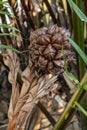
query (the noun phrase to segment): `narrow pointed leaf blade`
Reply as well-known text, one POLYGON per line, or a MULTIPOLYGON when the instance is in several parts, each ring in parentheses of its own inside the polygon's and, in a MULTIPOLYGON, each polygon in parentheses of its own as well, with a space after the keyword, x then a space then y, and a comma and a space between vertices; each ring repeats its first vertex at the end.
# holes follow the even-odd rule
POLYGON ((5 28, 11 29, 16 31, 19 32, 20 32, 18 29, 12 26, 5 24, 0 24, 0 27, 5 28))
POLYGON ((13 37, 19 36, 17 34, 9 33, 0 33, 0 36, 12 36, 10 37, 14 36, 13 37))
POLYGON ((4 1, 0 1, 0 5, 8 4, 8 2, 4 1))
POLYGON ((4 7, 10 7, 7 1, 0 1, 0 5, 4 7))
POLYGON ((9 16, 14 17, 13 14, 11 14, 5 11, 0 11, 0 14, 4 15, 8 15, 9 16))
POLYGON ((18 53, 22 53, 21 52, 14 48, 6 45, 0 45, 0 48, 3 49, 9 49, 18 53))
POLYGON ((84 14, 73 1, 74 0, 68 0, 68 2, 71 7, 75 12, 81 20, 82 21, 86 22, 87 24, 87 18, 84 14))
POLYGON ((67 37, 67 38, 72 45, 78 53, 85 63, 87 64, 87 56, 86 55, 81 49, 71 38, 67 37))

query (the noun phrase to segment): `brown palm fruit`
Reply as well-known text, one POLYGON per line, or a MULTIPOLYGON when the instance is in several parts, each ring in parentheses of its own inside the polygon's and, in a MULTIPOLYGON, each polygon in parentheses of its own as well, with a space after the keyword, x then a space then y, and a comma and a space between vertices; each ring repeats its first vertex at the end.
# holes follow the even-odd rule
POLYGON ((41 74, 46 73, 59 74, 64 71, 64 56, 68 65, 69 61, 73 61, 74 51, 73 53, 72 47, 68 40, 67 40, 66 36, 69 36, 69 32, 65 29, 61 27, 59 27, 56 25, 55 25, 49 28, 44 27, 36 30, 35 31, 31 33, 30 38, 30 43, 29 50, 30 58, 36 71, 41 74))

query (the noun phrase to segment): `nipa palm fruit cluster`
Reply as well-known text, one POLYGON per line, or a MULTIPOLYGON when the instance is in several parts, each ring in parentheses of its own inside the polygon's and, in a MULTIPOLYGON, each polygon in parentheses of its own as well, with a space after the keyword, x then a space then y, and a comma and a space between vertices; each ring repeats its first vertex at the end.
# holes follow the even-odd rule
POLYGON ((67 64, 72 61, 73 61, 73 57, 74 55, 71 44, 69 42, 66 37, 67 36, 69 36, 69 32, 65 29, 61 27, 56 26, 58 25, 53 25, 52 27, 48 28, 45 27, 38 29, 31 33, 30 40, 30 44, 29 48, 30 58, 36 71, 40 74, 49 73, 55 74, 59 74, 64 71, 64 63, 65 65, 64 58, 65 58, 67 64))

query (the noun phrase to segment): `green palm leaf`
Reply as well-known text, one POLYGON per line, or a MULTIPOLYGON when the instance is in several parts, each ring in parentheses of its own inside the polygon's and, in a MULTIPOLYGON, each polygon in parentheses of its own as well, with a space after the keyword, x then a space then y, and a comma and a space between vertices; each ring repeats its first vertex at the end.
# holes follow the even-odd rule
POLYGON ((87 24, 87 18, 84 14, 73 1, 74 0, 68 0, 68 2, 71 7, 75 12, 81 20, 82 21, 86 22, 87 24))

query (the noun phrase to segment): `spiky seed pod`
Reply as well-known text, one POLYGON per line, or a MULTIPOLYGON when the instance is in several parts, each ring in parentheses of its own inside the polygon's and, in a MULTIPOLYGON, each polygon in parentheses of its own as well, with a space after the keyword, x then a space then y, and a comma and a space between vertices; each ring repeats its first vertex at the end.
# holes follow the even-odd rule
POLYGON ((62 57, 65 57, 67 64, 68 62, 73 60, 73 53, 71 44, 69 43, 66 37, 67 36, 69 36, 69 32, 65 29, 61 27, 59 27, 56 25, 55 25, 49 28, 44 27, 40 29, 38 29, 31 33, 30 38, 30 43, 29 50, 30 58, 33 64, 36 71, 40 73, 49 73, 58 74, 64 71, 64 58, 62 57), (63 53, 64 51, 64 55, 63 53))

